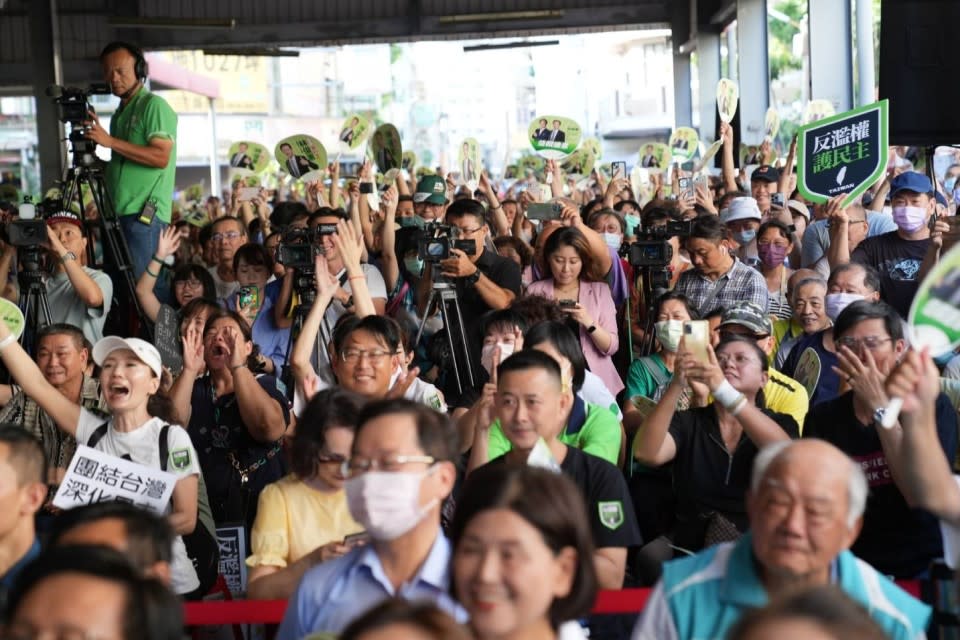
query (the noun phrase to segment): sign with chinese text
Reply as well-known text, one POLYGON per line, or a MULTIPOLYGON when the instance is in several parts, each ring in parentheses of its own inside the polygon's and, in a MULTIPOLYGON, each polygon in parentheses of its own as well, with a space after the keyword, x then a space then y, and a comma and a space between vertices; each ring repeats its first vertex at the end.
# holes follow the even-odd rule
POLYGON ((882 176, 886 167, 888 150, 888 103, 886 99, 876 103, 823 119, 801 127, 798 136, 798 187, 804 197, 813 202, 823 202, 838 195, 846 194, 844 207, 864 192, 882 176))
POLYGON ((242 526, 226 526, 215 529, 219 548, 219 573, 223 576, 232 596, 237 599, 245 594, 247 578, 247 568, 245 562, 247 554, 245 543, 245 534, 242 526))
POLYGON ((177 478, 173 474, 110 455, 104 452, 79 444, 52 504, 65 510, 93 503, 115 501, 133 504, 159 515, 165 515, 177 478))

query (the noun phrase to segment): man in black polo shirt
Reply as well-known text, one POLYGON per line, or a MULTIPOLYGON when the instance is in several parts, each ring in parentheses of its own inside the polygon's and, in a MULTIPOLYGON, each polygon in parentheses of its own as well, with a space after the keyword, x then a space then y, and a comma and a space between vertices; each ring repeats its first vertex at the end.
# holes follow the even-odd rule
MULTIPOLYGON (((451 247, 449 259, 440 261, 437 265, 427 264, 418 287, 418 297, 421 307, 425 306, 432 286, 437 276, 436 271, 444 278, 453 283, 456 290, 466 334, 465 338, 470 350, 475 380, 480 378, 479 347, 481 340, 479 335, 480 319, 487 311, 505 309, 521 292, 521 274, 519 265, 511 260, 500 256, 485 247, 485 240, 490 232, 485 220, 485 209, 481 203, 472 199, 462 199, 454 202, 447 208, 444 223, 458 228, 460 240, 474 240, 476 250, 471 254, 451 247)), ((453 389, 449 387, 442 390, 449 395, 453 393, 453 389)))
POLYGON ((916 172, 904 172, 891 181, 891 202, 897 230, 864 239, 848 256, 839 251, 833 264, 841 264, 852 261, 875 267, 880 274, 881 284, 880 292, 881 298, 893 306, 903 319, 907 317, 914 296, 919 285, 924 268, 936 261, 936 252, 928 257, 928 251, 931 247, 931 233, 929 222, 936 208, 933 185, 927 176, 916 172))
MULTIPOLYGON (((861 465, 867 477, 870 490, 861 533, 851 548, 852 552, 882 573, 899 578, 914 578, 928 569, 931 560, 942 555, 942 545, 937 520, 927 512, 911 508, 896 485, 878 433, 889 400, 884 389, 884 381, 905 350, 902 323, 893 307, 883 302, 857 301, 846 307, 837 318, 833 329, 838 350, 839 372, 850 390, 836 398, 814 406, 807 415, 803 436, 820 438, 833 444, 861 465)), ((937 433, 945 461, 954 461, 957 447, 957 416, 947 396, 940 392, 935 401, 937 433)))
POLYGON ((623 585, 628 547, 641 545, 641 537, 629 491, 623 476, 615 466, 604 460, 563 443, 558 438, 565 428, 573 402, 572 389, 563 383, 560 367, 552 357, 535 350, 517 352, 504 360, 497 370, 497 387, 494 410, 505 435, 512 445, 512 450, 487 464, 537 464, 557 469, 571 477, 583 493, 591 516, 590 524, 596 547, 594 558, 600 589, 620 589, 623 585))

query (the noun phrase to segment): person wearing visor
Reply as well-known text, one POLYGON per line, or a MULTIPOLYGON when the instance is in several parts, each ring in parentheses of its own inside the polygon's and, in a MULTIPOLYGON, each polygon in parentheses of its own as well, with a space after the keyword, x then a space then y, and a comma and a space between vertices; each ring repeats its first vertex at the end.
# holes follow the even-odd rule
POLYGON ((162 370, 160 354, 153 345, 137 338, 105 337, 94 345, 92 357, 101 368, 100 383, 109 414, 107 419, 75 403, 56 390, 45 378, 36 364, 20 345, 5 323, 0 322, 0 358, 18 384, 56 423, 59 428, 82 444, 95 448, 109 455, 174 474, 177 478, 166 517, 177 536, 174 540, 171 589, 180 595, 192 594, 200 585, 198 575, 187 553, 182 536, 193 532, 197 524, 200 467, 190 437, 182 427, 169 424, 151 414, 147 404, 152 396, 158 392, 162 370), (164 443, 168 452, 165 460, 160 454, 164 443))

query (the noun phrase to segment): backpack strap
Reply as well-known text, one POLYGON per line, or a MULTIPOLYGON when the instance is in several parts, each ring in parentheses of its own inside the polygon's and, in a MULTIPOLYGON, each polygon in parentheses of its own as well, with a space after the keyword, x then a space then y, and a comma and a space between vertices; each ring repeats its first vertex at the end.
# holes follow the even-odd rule
POLYGON ((169 456, 168 435, 170 425, 166 422, 161 429, 159 435, 159 444, 160 466, 161 470, 165 472, 167 471, 167 465, 169 456))
POLYGON ((86 446, 94 449, 98 443, 106 434, 109 426, 109 422, 104 422, 97 427, 88 439, 86 446))

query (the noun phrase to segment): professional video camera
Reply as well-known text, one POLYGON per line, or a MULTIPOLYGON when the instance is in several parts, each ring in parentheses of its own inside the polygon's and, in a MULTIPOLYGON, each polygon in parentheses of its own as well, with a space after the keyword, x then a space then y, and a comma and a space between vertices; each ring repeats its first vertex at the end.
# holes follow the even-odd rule
POLYGON ((313 228, 291 228, 284 231, 276 251, 275 260, 285 267, 295 269, 294 288, 303 303, 309 308, 315 299, 315 257, 324 253, 323 245, 318 241, 325 235, 331 235, 336 233, 336 224, 320 224, 313 228))
POLYGON ((692 221, 668 221, 665 226, 654 226, 645 230, 637 226, 636 233, 639 240, 623 246, 621 255, 635 268, 644 268, 663 269, 669 264, 673 256, 673 249, 668 240, 672 237, 688 238, 692 228, 692 221))
POLYGON ((460 229, 455 226, 433 222, 425 225, 418 237, 417 242, 418 257, 426 262, 437 263, 450 257, 450 248, 461 251, 469 255, 476 254, 476 240, 459 240, 460 229))
POLYGON ((97 144, 86 137, 87 128, 82 124, 89 119, 92 106, 89 101, 89 96, 94 94, 107 95, 111 93, 109 85, 102 83, 93 83, 86 91, 75 87, 65 87, 58 85, 49 85, 46 90, 46 95, 53 98, 60 108, 59 118, 61 122, 72 125, 68 138, 72 146, 73 160, 74 166, 91 166, 96 160, 95 150, 97 144))

